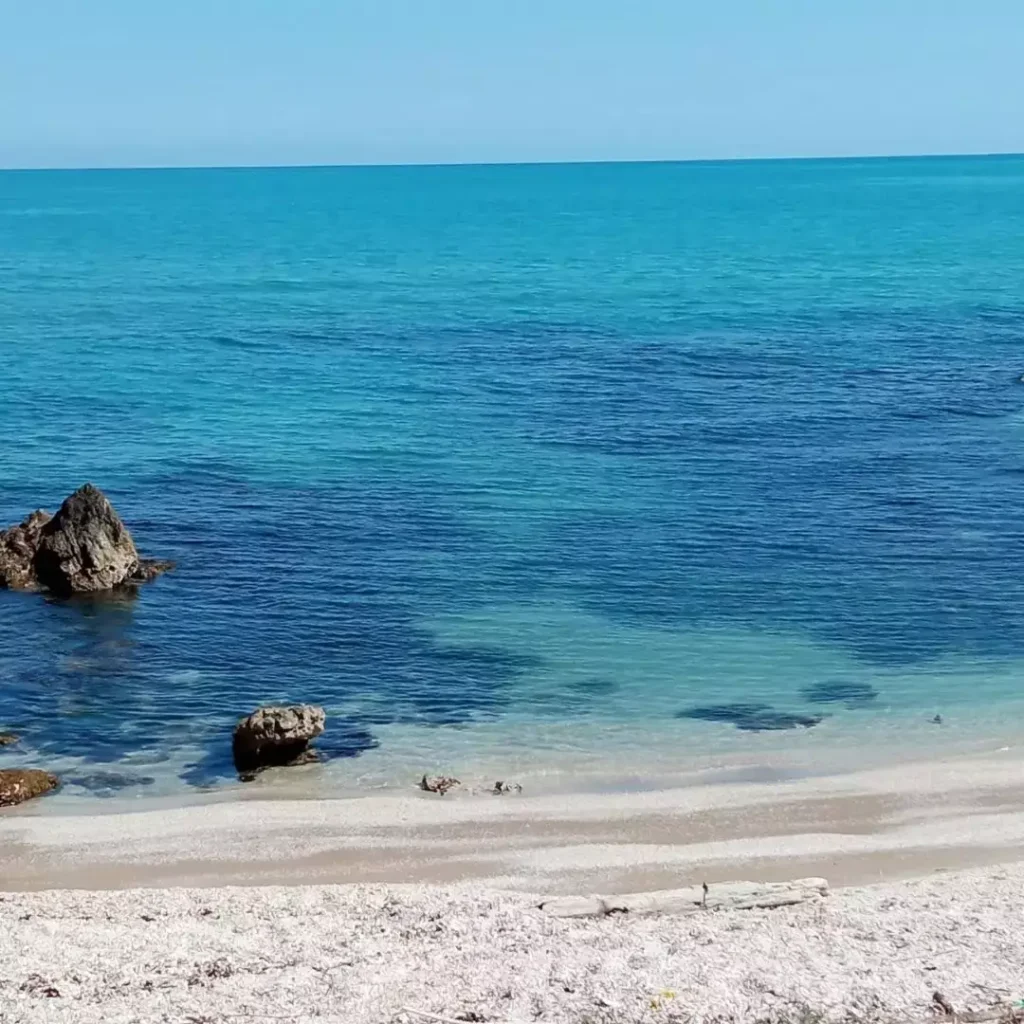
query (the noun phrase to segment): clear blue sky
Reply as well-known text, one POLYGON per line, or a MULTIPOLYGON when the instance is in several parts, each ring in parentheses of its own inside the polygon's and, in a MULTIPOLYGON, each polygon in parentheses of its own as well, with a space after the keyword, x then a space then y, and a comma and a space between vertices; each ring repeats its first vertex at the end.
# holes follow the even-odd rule
POLYGON ((1024 151, 1024 0, 319 0, 0 0, 0 166, 55 166, 641 159, 1024 151))

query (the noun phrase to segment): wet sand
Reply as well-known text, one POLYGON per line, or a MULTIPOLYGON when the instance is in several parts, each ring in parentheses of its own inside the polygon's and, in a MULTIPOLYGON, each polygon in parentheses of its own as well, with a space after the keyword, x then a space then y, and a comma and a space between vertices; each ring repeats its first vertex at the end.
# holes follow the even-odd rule
POLYGON ((921 876, 930 872, 995 864, 1024 857, 1024 762, 1014 750, 984 758, 962 758, 818 778, 726 783, 626 792, 497 796, 453 793, 443 798, 420 793, 333 800, 267 798, 259 786, 243 791, 243 798, 208 797, 188 805, 160 804, 136 811, 127 803, 99 813, 47 809, 44 801, 0 814, 0 876, 5 890, 367 882, 387 884, 485 882, 491 886, 537 892, 633 891, 744 877, 773 880, 816 874, 839 886, 921 876))

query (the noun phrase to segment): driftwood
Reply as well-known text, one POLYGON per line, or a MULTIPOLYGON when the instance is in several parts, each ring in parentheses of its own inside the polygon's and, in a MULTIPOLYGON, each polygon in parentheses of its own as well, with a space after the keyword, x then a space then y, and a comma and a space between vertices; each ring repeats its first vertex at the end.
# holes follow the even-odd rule
POLYGON ((988 1024, 988 1022, 1000 1022, 1000 1024, 1021 1024, 1024 1020, 1024 1008, 1017 1006, 1008 1006, 1004 1005, 984 1011, 957 1013, 951 1016, 947 1015, 936 1015, 907 1022, 904 1024, 988 1024))
POLYGON ((593 896, 553 898, 540 904, 540 909, 558 917, 598 917, 617 913, 646 914, 654 913, 685 914, 707 910, 732 909, 777 908, 816 899, 828 893, 828 882, 821 878, 806 878, 784 883, 764 883, 740 882, 608 897, 593 896))
MULTIPOLYGON (((467 1024, 467 1022, 480 1021, 485 1020, 482 1016, 475 1014, 464 1014, 457 1018, 442 1016, 409 1007, 402 1007, 399 1012, 403 1014, 410 1015, 440 1024, 467 1024)), ((518 1024, 513 1021, 492 1021, 491 1024, 518 1024)))
POLYGON ((1024 1021, 1024 1003, 1018 1003, 1011 1006, 1004 1005, 992 1007, 983 1011, 958 1013, 946 997, 939 991, 935 991, 932 996, 932 1002, 937 1011, 941 1011, 940 1015, 908 1022, 908 1024, 956 1024, 983 1024, 987 1022, 999 1021, 1005 1024, 1017 1024, 1024 1021))

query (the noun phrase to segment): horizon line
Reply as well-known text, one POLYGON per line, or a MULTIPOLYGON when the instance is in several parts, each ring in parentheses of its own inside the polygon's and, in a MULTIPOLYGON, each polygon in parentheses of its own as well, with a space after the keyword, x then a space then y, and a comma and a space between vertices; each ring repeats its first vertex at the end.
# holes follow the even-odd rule
POLYGON ((515 160, 336 162, 168 164, 47 165, 0 166, 0 173, 139 171, 250 170, 449 168, 571 166, 702 164, 870 161, 931 160, 966 158, 1008 158, 1024 156, 1024 151, 997 151, 901 153, 897 154, 878 153, 800 156, 793 155, 732 157, 608 159, 603 158, 567 160, 559 159, 515 160))

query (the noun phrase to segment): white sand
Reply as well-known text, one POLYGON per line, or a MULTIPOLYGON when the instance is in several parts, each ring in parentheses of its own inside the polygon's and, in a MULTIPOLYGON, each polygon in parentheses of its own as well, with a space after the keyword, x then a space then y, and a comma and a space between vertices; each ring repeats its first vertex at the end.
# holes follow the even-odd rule
POLYGON ((462 1020, 619 1023, 806 1020, 808 1011, 827 1020, 891 1021, 929 1016, 932 992, 939 988, 959 1010, 978 1010, 1024 996, 1024 864, 834 893, 818 903, 772 911, 730 911, 686 917, 618 917, 583 921, 556 920, 534 908, 535 898, 476 887, 298 887, 137 890, 98 893, 58 891, 7 895, 0 902, 0 1021, 228 1023, 235 1020, 328 1021, 349 1024, 420 1021, 403 1006, 462 1020))

